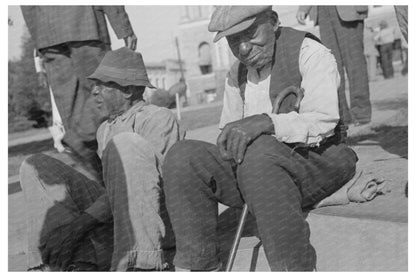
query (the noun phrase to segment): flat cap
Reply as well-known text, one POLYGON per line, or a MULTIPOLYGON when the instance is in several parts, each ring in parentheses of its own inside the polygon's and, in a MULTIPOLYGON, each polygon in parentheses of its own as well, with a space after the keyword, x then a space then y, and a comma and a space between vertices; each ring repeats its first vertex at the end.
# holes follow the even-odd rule
POLYGON ((155 88, 149 81, 143 59, 141 54, 125 47, 112 51, 108 51, 93 74, 86 78, 99 80, 103 82, 114 82, 124 87, 127 86, 145 86, 151 88, 155 88))
POLYGON ((216 6, 211 18, 208 28, 209 32, 218 32, 214 39, 214 43, 223 37, 231 35, 242 31, 248 28, 253 24, 256 19, 257 15, 265 11, 272 9, 272 6, 216 6))

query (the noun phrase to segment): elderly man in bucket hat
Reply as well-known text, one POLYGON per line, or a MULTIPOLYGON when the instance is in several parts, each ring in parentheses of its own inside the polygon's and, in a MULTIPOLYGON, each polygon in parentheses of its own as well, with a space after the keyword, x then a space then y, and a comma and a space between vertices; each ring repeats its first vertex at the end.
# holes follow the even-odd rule
POLYGON ((218 218, 218 201, 233 208, 241 208, 245 202, 255 220, 271 271, 313 271, 316 264, 316 253, 309 240, 310 232, 302 211, 337 190, 354 176, 357 158, 354 152, 344 144, 345 130, 340 122, 337 92, 339 76, 335 59, 328 49, 312 34, 285 27, 280 27, 277 13, 273 11, 271 6, 219 6, 214 10, 208 29, 216 34, 214 41, 226 38, 233 54, 238 59, 229 72, 226 79, 223 108, 220 123, 221 132, 215 145, 200 141, 186 140, 177 143, 168 151, 163 168, 166 202, 176 241, 175 267, 188 270, 207 271, 221 268, 219 243, 217 234, 218 218), (273 104, 288 87, 302 88, 305 92, 298 111, 293 111, 290 97, 284 98, 280 107, 281 113, 272 113, 273 104))
POLYGON ((180 139, 179 128, 176 118, 169 110, 151 105, 147 105, 142 98, 145 87, 154 88, 149 81, 141 55, 127 48, 123 48, 107 53, 96 70, 89 78, 96 82, 92 92, 96 103, 96 111, 102 119, 108 119, 100 125, 97 132, 98 154, 102 163, 102 180, 93 180, 67 164, 45 154, 38 154, 25 159, 20 170, 20 179, 26 202, 29 244, 28 255, 28 268, 35 270, 114 270, 118 271, 135 270, 163 270, 166 264, 163 251, 173 247, 173 237, 164 204, 161 169, 166 151, 180 139))

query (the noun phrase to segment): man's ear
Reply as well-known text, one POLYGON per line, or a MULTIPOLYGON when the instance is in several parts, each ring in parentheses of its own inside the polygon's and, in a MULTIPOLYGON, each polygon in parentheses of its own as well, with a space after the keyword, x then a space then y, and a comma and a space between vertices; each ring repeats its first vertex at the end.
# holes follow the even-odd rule
POLYGON ((274 11, 270 11, 270 15, 271 19, 274 24, 273 28, 276 32, 279 27, 281 22, 280 21, 278 17, 278 14, 274 11))
POLYGON ((123 94, 123 95, 125 99, 130 99, 132 98, 135 91, 134 89, 136 89, 132 86, 128 86, 124 93, 123 94))

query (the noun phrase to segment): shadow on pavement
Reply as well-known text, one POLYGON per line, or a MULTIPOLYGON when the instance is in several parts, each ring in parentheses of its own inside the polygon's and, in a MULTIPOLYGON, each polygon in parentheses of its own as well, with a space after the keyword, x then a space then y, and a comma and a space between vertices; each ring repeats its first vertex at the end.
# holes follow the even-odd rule
POLYGON ((27 155, 44 152, 47 151, 54 149, 53 143, 53 139, 48 139, 46 140, 31 142, 10 147, 8 149, 8 155, 9 157, 17 155, 27 155))
POLYGON ((373 133, 349 138, 347 143, 352 146, 357 145, 372 145, 376 144, 381 146, 384 150, 392 154, 395 154, 403 158, 408 159, 408 125, 404 126, 383 126, 377 127, 372 129, 373 133))
POLYGON ((408 101, 407 97, 402 97, 404 98, 386 99, 381 100, 377 101, 374 101, 372 104, 373 108, 375 108, 379 110, 395 110, 406 109, 407 111, 408 105, 408 101))

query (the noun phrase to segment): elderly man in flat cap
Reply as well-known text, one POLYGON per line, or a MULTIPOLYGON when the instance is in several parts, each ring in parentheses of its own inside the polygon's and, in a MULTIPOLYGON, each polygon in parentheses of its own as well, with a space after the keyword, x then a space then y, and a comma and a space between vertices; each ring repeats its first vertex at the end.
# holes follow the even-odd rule
POLYGON ((32 270, 71 270, 76 271, 99 270, 115 270, 119 271, 134 270, 163 270, 165 265, 163 250, 173 246, 172 234, 164 204, 164 196, 162 192, 161 166, 166 152, 180 137, 178 124, 174 115, 167 109, 145 104, 141 97, 146 87, 154 88, 149 81, 141 55, 127 48, 122 48, 107 53, 97 69, 89 78, 95 81, 93 95, 97 105, 95 111, 99 116, 108 118, 97 130, 98 153, 102 163, 102 181, 89 178, 80 171, 61 161, 47 155, 39 154, 27 158, 23 163, 20 170, 20 179, 26 202, 29 244, 28 255, 28 267, 32 270))
MULTIPOLYGON (((302 212, 338 189, 354 176, 357 158, 355 152, 345 145, 345 130, 339 120, 339 114, 337 90, 340 79, 334 57, 312 34, 280 26, 277 14, 270 6, 218 6, 214 11, 208 29, 212 32, 217 32, 214 42, 225 37, 233 54, 238 59, 229 72, 226 79, 223 108, 220 124, 221 132, 215 145, 200 141, 186 140, 176 143, 167 154, 163 168, 166 202, 176 241, 175 267, 180 269, 209 271, 221 268, 218 239, 216 231, 218 220, 218 202, 240 209, 246 202, 250 213, 254 216, 270 267, 274 271, 310 271, 316 268, 316 253, 309 240, 310 230, 302 212), (289 86, 304 88, 304 97, 300 104, 299 112, 272 114, 272 106, 277 96, 289 86)), ((290 111, 290 97, 282 102, 281 110, 290 111)))

